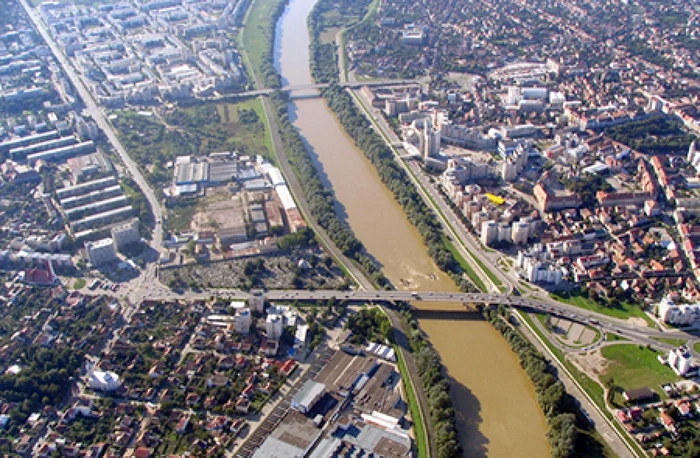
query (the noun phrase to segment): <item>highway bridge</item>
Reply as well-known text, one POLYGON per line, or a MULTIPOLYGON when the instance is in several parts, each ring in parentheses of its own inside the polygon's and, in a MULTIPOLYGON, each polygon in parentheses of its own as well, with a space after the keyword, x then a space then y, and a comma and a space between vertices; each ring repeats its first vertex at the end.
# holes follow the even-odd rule
MULTIPOLYGON (((209 101, 220 101, 226 99, 253 97, 263 95, 270 95, 276 92, 285 92, 290 94, 291 98, 306 98, 319 97, 321 92, 317 92, 331 85, 330 83, 319 83, 317 84, 308 84, 302 85, 286 86, 276 89, 261 89, 229 94, 224 94, 207 97, 204 97, 200 100, 209 101)), ((421 80, 413 79, 400 80, 392 79, 390 80, 380 80, 360 82, 356 81, 340 83, 335 83, 340 87, 357 89, 364 86, 375 87, 405 86, 421 84, 421 80)))
MULTIPOLYGON (((572 305, 545 299, 536 299, 518 296, 483 293, 470 293, 427 291, 388 291, 290 290, 271 290, 263 293, 267 301, 325 301, 332 299, 366 303, 371 302, 392 302, 403 301, 412 303, 420 310, 420 302, 462 304, 466 312, 473 305, 503 305, 520 309, 524 311, 532 311, 552 314, 585 324, 592 325, 608 331, 647 341, 652 338, 665 337, 681 338, 695 340, 700 336, 700 331, 665 330, 632 323, 628 320, 616 318, 572 305)), ((225 297, 235 297, 246 299, 251 295, 241 291, 224 291, 218 290, 213 294, 225 297)), ((424 310, 440 313, 446 317, 454 316, 455 307, 441 309, 432 305, 424 310)))

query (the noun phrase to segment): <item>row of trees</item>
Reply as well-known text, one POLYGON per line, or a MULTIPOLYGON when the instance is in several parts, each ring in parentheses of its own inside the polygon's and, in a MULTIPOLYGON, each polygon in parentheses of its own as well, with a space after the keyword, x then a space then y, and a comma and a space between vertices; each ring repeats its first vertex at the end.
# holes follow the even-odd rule
POLYGON ((469 292, 476 291, 476 287, 464 277, 462 268, 446 246, 442 227, 435 214, 426 204, 404 170, 395 159, 393 153, 387 144, 372 128, 365 116, 359 112, 351 96, 341 86, 331 85, 323 93, 331 108, 336 114, 345 130, 376 168, 382 181, 393 194, 398 203, 402 206, 409 220, 419 231, 430 255, 440 269, 451 275, 462 291, 469 292))
POLYGON ((444 373, 440 356, 432 346, 425 344, 414 355, 418 371, 427 399, 435 435, 434 439, 438 458, 454 458, 462 456, 462 450, 458 439, 455 418, 456 412, 452 404, 449 391, 451 383, 444 373))
POLYGON ((554 369, 540 352, 539 352, 503 319, 495 309, 488 308, 484 310, 484 317, 503 335, 513 351, 517 354, 520 363, 534 384, 538 401, 547 419, 549 430, 547 434, 551 448, 552 458, 564 458, 576 456, 576 446, 578 431, 576 424, 576 407, 571 398, 566 392, 564 385, 557 377, 554 369))
POLYGON ((287 1, 282 1, 275 4, 270 12, 268 21, 265 25, 265 29, 263 32, 263 38, 266 42, 267 46, 263 52, 261 58, 260 71, 263 78, 263 83, 265 87, 274 89, 282 87, 282 80, 280 75, 274 65, 274 43, 275 29, 278 21, 287 5, 287 1))

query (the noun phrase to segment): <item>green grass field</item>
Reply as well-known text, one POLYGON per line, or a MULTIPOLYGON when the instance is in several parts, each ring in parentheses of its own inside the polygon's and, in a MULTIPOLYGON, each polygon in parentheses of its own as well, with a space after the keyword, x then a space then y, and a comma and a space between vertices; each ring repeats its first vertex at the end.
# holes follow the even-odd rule
POLYGON ((419 405, 415 395, 414 389, 409 380, 407 374, 407 370, 401 353, 398 348, 395 348, 398 361, 399 370, 406 390, 406 394, 413 423, 418 458, 426 458, 428 455, 426 432, 421 418, 419 405))
POLYGON ((678 347, 683 345, 687 343, 687 339, 668 338, 658 337, 652 337, 654 340, 678 347))
MULTIPOLYGON (((602 355, 610 362, 606 372, 606 376, 611 376, 614 380, 615 385, 625 390, 629 390, 644 387, 649 387, 664 397, 663 391, 659 386, 666 383, 682 380, 670 368, 659 363, 657 357, 660 353, 652 349, 635 345, 622 344, 601 348, 602 355)), ((621 404, 625 403, 620 393, 616 393, 614 400, 621 404)))
POLYGON ((86 284, 86 281, 82 278, 77 278, 73 283, 72 287, 74 290, 78 290, 84 288, 86 284))
POLYGON ((221 121, 218 125, 210 126, 212 135, 215 131, 220 131, 226 134, 232 144, 240 145, 239 149, 249 154, 259 154, 274 162, 272 140, 266 122, 261 100, 257 98, 234 103, 215 105, 221 121), (255 112, 255 117, 246 117, 245 113, 255 112), (249 122, 254 118, 256 122, 249 122), (243 112, 243 119, 240 118, 243 112))
POLYGON ((274 33, 274 26, 270 31, 269 24, 271 13, 279 3, 283 3, 285 0, 254 0, 248 13, 243 32, 240 36, 241 47, 245 52, 249 72, 255 74, 258 80, 263 84, 263 77, 260 70, 263 62, 263 55, 269 50, 269 44, 274 38, 270 32, 274 33))
POLYGON ((451 241, 446 238, 444 238, 445 245, 455 258, 470 279, 480 291, 485 292, 489 290, 479 276, 473 269, 470 264, 466 262, 454 245, 451 241))
POLYGON ((556 294, 549 295, 554 299, 565 303, 606 315, 617 318, 624 319, 632 317, 638 317, 644 319, 650 327, 654 326, 654 323, 639 306, 626 302, 620 302, 617 308, 601 305, 589 298, 580 295, 568 297, 563 297, 556 294))
POLYGON ((694 349, 696 352, 700 352, 700 342, 694 344, 694 349))

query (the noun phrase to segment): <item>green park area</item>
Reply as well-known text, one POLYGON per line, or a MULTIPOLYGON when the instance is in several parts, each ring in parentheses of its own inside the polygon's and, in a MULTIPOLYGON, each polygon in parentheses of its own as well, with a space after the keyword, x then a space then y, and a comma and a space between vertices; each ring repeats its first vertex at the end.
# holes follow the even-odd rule
POLYGON ((285 3, 283 0, 276 0, 268 1, 254 0, 249 10, 241 38, 241 49, 244 50, 247 62, 248 70, 256 75, 256 79, 264 85, 264 76, 269 72, 274 72, 274 68, 270 68, 270 60, 267 55, 271 52, 271 44, 274 40, 274 24, 271 24, 271 18, 276 17, 273 13, 285 3))
POLYGON ((700 352, 700 342, 694 344, 694 349, 696 352, 700 352))
POLYGON ((595 312, 616 318, 625 319, 636 317, 644 319, 650 327, 655 323, 646 314, 639 305, 626 301, 602 299, 598 301, 592 299, 582 294, 560 295, 551 293, 551 297, 556 300, 562 302, 595 312))
POLYGON ((667 383, 681 380, 669 367, 660 363, 657 358, 661 353, 653 349, 637 345, 625 344, 604 347, 601 351, 608 364, 604 379, 613 379, 613 384, 617 389, 613 401, 621 405, 625 403, 622 395, 623 391, 645 387, 649 387, 663 397, 664 393, 660 386, 667 383))
POLYGON ((188 155, 198 156, 223 151, 237 151, 241 154, 271 156, 271 141, 264 119, 262 105, 258 99, 250 99, 234 103, 205 104, 184 108, 165 109, 161 116, 150 112, 142 113, 128 110, 119 112, 112 121, 120 135, 121 140, 131 156, 141 167, 150 183, 157 188, 165 187, 172 179, 172 169, 168 169, 168 163, 174 161, 177 156, 188 155))

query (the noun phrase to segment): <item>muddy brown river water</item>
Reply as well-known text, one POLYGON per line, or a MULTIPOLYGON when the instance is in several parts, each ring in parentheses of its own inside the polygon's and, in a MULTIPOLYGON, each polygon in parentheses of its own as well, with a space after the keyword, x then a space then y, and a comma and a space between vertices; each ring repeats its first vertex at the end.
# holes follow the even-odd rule
MULTIPOLYGON (((451 394, 457 413, 460 440, 468 457, 549 457, 545 419, 537 403, 533 386, 505 341, 488 323, 478 319, 451 321, 422 319, 419 324, 441 356, 453 383, 451 394)), ((398 289, 457 291, 455 284, 434 265, 418 232, 406 218, 401 208, 381 182, 375 169, 344 131, 321 98, 297 100, 290 104, 290 116, 301 133, 326 184, 335 193, 337 209, 369 252, 381 265, 384 273, 398 289)), ((317 0, 292 0, 277 27, 275 50, 276 65, 286 85, 302 85, 312 83, 309 67, 307 17, 317 0)), ((428 309, 436 304, 423 304, 428 309)), ((451 306, 459 309, 459 303, 451 306)))

